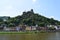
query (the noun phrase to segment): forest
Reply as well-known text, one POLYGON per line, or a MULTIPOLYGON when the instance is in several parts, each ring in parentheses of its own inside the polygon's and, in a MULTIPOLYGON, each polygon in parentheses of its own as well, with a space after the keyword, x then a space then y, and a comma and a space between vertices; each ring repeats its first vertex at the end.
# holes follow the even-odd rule
POLYGON ((25 11, 21 14, 23 15, 19 15, 15 17, 8 17, 8 18, 5 22, 4 20, 0 18, 0 27, 3 23, 4 24, 8 27, 15 27, 21 25, 22 25, 35 26, 36 25, 46 27, 44 26, 51 25, 60 25, 60 21, 56 20, 53 18, 48 18, 44 16, 37 13, 34 13, 33 9, 30 9, 32 10, 25 12, 25 11))

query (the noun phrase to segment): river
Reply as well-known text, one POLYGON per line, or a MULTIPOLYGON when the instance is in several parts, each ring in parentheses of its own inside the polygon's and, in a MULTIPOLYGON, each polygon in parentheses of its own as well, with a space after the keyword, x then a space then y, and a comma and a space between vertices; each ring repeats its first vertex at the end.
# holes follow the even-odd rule
POLYGON ((55 32, 57 33, 46 33, 34 34, 0 34, 0 40, 60 40, 60 32, 55 32))

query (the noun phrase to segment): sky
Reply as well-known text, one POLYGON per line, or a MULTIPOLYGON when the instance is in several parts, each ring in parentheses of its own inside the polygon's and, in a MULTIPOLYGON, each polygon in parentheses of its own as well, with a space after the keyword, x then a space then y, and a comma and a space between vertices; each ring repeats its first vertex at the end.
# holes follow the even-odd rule
POLYGON ((23 11, 28 11, 32 9, 34 10, 34 12, 49 18, 53 18, 57 20, 60 20, 60 0, 0 0, 0 16, 9 16, 14 17, 22 14, 23 11))

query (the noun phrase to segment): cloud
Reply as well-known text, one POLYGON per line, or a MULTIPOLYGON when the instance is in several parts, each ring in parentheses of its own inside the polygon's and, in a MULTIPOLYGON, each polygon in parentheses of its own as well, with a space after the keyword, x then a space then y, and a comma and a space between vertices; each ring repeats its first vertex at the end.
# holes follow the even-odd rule
POLYGON ((50 16, 49 18, 56 18, 54 16, 50 16))
POLYGON ((34 4, 37 0, 32 0, 34 4))
POLYGON ((16 10, 14 9, 12 5, 7 5, 3 7, 3 8, 0 12, 0 16, 14 16, 15 13, 16 15, 16 10))
POLYGON ((13 6, 9 5, 5 7, 6 10, 10 10, 13 9, 13 6))

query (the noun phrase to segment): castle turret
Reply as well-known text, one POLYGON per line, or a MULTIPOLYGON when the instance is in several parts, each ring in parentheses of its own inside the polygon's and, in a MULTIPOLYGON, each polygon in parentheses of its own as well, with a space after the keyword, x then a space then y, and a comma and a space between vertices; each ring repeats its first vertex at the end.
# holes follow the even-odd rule
POLYGON ((31 11, 32 12, 34 12, 32 8, 31 11))

